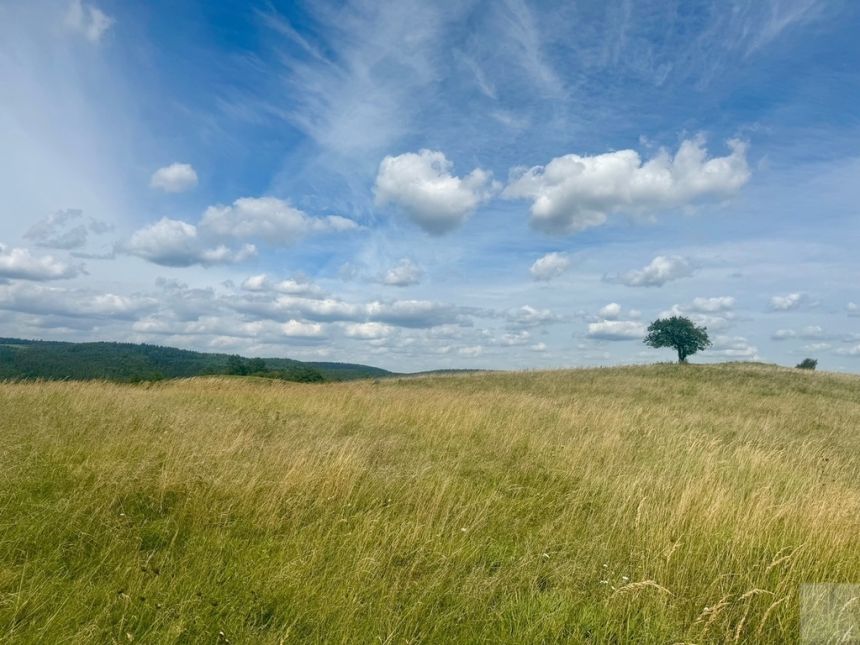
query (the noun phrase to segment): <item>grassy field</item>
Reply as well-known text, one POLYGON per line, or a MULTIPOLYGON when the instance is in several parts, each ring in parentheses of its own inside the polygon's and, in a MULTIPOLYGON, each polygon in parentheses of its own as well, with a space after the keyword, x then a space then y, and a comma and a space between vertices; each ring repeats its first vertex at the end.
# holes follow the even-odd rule
POLYGON ((662 365, 616 369, 482 374, 312 385, 233 378, 210 378, 137 385, 73 382, 0 384, 0 642, 180 642, 521 643, 558 642, 626 643, 795 642, 799 627, 798 588, 808 582, 860 582, 860 378, 749 365, 701 366, 662 365))

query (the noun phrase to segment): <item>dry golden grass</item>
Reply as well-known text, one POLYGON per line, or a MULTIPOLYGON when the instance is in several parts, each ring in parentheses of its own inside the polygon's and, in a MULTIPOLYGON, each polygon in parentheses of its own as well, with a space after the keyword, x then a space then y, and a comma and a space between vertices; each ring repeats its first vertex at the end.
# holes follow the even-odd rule
POLYGON ((660 367, 452 376, 302 386, 251 379, 209 378, 138 386, 97 383, 0 383, 0 642, 436 642, 792 642, 798 638, 798 585, 810 582, 860 582, 860 378, 745 365, 660 367))

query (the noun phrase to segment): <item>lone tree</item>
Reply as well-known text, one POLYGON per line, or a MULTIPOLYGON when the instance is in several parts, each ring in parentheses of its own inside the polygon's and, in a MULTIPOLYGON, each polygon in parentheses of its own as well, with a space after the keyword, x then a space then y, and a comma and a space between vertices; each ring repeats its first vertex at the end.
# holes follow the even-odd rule
POLYGON ((655 348, 670 347, 674 348, 678 354, 679 363, 685 363, 688 356, 710 347, 712 343, 709 338, 705 327, 699 327, 686 317, 680 316, 673 316, 669 318, 656 320, 650 324, 643 342, 648 345, 655 348))
POLYGON ((817 366, 817 360, 810 358, 805 358, 803 361, 796 365, 796 368, 800 369, 815 370, 817 366))

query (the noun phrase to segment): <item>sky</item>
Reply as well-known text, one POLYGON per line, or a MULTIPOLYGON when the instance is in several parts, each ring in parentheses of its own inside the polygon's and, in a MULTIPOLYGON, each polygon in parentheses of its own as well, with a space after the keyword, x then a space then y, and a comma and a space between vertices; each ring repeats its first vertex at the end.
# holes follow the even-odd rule
POLYGON ((681 314, 706 327, 714 345, 692 361, 752 360, 791 365, 812 356, 823 370, 860 371, 860 4, 846 0, 580 0, 568 2, 481 1, 213 2, 185 0, 0 0, 0 336, 75 341, 129 341, 246 355, 367 363, 398 371, 455 368, 528 369, 655 362, 675 357, 641 343, 648 323, 659 317, 681 314))

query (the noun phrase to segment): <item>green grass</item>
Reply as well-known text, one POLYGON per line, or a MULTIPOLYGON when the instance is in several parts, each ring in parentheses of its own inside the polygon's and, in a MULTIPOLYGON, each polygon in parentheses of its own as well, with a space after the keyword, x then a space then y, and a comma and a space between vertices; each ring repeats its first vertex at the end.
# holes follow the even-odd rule
POLYGON ((479 374, 309 385, 250 379, 207 378, 138 385, 63 382, 0 384, 0 642, 210 642, 489 643, 588 642, 793 642, 799 638, 798 585, 810 582, 860 582, 860 378, 749 365, 661 366, 552 372, 479 374))

